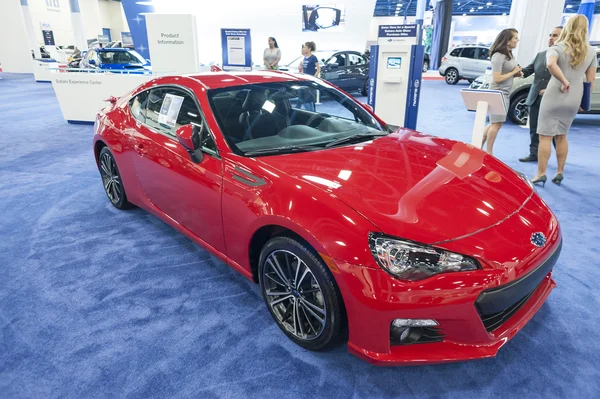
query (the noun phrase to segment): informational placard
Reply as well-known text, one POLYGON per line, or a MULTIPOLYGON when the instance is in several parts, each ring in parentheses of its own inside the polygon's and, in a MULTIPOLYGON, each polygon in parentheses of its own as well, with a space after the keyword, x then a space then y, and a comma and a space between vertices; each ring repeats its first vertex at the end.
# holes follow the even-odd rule
POLYGON ((104 35, 104 34, 102 35, 98 35, 98 42, 102 44, 107 44, 109 43, 109 39, 108 35, 104 35))
POLYGON ((178 74, 195 73, 200 71, 199 52, 198 38, 196 24, 196 16, 189 14, 146 14, 146 22, 149 48, 152 55, 152 71, 156 74, 178 74))
POLYGON ((395 43, 412 44, 416 44, 417 32, 417 25, 380 25, 378 35, 378 44, 391 44, 395 43))
POLYGON ((250 29, 221 29, 222 37, 222 46, 223 70, 252 70, 251 47, 251 42, 250 29))
POLYGON ((171 127, 175 127, 178 115, 182 105, 184 97, 171 94, 166 94, 160 110, 158 121, 160 124, 164 124, 171 127))
POLYGON ((129 32, 121 32, 121 40, 123 47, 133 48, 134 45, 131 33, 129 32))
POLYGON ((47 23, 41 22, 40 24, 43 36, 44 44, 48 46, 55 46, 55 41, 51 25, 47 23))

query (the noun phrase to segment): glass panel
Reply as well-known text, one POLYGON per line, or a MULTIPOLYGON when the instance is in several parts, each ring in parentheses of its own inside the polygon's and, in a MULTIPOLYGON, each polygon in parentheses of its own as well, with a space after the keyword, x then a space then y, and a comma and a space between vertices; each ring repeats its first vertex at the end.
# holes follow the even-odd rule
POLYGON ((249 154, 283 151, 294 149, 300 151, 321 148, 337 139, 360 135, 365 135, 364 142, 374 135, 384 135, 388 132, 360 105, 353 100, 334 89, 323 86, 315 82, 295 81, 245 85, 231 88, 209 90, 208 95, 211 106, 226 140, 234 152, 239 155, 254 156, 249 154), (319 105, 316 100, 318 90, 319 96, 319 105))

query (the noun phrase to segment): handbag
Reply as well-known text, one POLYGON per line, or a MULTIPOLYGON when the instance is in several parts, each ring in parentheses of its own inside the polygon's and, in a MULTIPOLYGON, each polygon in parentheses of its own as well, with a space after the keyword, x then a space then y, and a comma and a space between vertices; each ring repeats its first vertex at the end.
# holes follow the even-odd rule
POLYGON ((583 85, 583 94, 580 107, 584 110, 582 111, 589 112, 591 109, 591 83, 589 82, 584 82, 583 85))

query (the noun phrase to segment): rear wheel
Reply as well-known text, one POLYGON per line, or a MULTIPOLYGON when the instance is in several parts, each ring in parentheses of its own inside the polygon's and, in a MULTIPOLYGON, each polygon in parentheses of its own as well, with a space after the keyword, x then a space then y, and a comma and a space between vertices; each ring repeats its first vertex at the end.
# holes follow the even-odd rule
POLYGON ((456 85, 460 79, 459 76, 458 71, 454 68, 448 68, 445 75, 445 80, 447 84, 452 85, 456 85))
POLYGON ((133 207, 128 201, 123 186, 121 177, 115 160, 112 154, 108 148, 104 147, 100 152, 99 157, 99 169, 106 194, 112 205, 119 209, 125 209, 133 207))
POLYGON ((523 126, 527 124, 529 116, 529 110, 526 104, 526 100, 528 96, 528 92, 526 91, 513 97, 509 107, 508 114, 509 119, 514 123, 518 125, 523 126))
POLYGON ((366 79, 361 90, 361 94, 364 96, 367 96, 368 94, 368 85, 369 79, 366 79))
POLYGON ((279 328, 295 343, 309 350, 323 350, 335 345, 342 337, 343 324, 342 311, 342 299, 334 279, 325 264, 309 247, 290 237, 274 237, 262 249, 259 261, 259 280, 265 304, 279 328))

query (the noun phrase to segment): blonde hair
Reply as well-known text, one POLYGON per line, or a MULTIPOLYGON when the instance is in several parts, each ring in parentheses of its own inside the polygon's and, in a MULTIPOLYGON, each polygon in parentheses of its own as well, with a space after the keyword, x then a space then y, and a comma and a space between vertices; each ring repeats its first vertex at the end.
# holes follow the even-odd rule
POLYGON ((558 41, 566 45, 566 51, 570 56, 570 65, 574 68, 578 66, 584 62, 588 53, 588 45, 587 41, 588 31, 588 20, 586 16, 582 15, 576 15, 578 16, 571 17, 562 31, 558 41))

